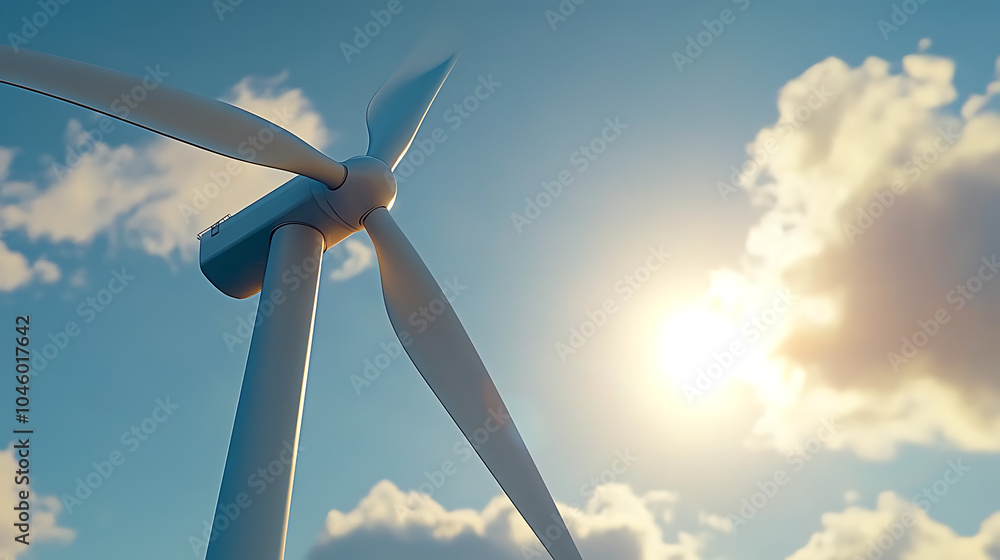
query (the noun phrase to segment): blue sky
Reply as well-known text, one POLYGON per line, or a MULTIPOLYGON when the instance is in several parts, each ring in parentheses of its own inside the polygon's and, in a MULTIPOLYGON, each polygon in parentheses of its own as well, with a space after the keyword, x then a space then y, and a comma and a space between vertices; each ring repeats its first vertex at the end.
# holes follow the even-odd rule
MULTIPOLYGON (((221 14, 209 0, 164 3, 68 2, 22 46, 139 75, 158 68, 169 85, 233 102, 268 118, 288 114, 288 127, 339 161, 366 151, 365 109, 372 94, 415 44, 431 38, 456 47, 461 57, 425 120, 417 141, 443 137, 401 182, 393 214, 438 279, 462 286, 453 303, 493 377, 557 502, 577 509, 566 516, 586 558, 854 558, 851 542, 873 542, 924 488, 946 488, 885 558, 936 558, 930 540, 964 558, 1000 558, 998 392, 992 345, 1000 328, 1000 290, 977 264, 1000 252, 1000 234, 989 211, 999 206, 1000 122, 990 91, 999 91, 996 3, 926 1, 889 32, 894 2, 584 2, 559 21, 560 2, 410 2, 349 61, 342 50, 387 2, 244 2, 221 14), (698 375, 736 342, 744 356, 691 402, 698 375), (949 318, 904 365, 891 359, 940 308, 949 318), (572 182, 526 225, 519 216, 563 172, 572 182), (782 470, 789 480, 748 520, 738 512, 782 470), (559 350, 608 300, 614 309, 572 353, 559 350), (494 90, 459 120, 454 112, 485 80, 494 90), (957 284, 982 287, 960 309, 948 295, 957 284), (598 137, 607 147, 583 164, 578 151, 598 137), (720 191, 735 166, 747 172, 742 182, 720 191), (958 480, 948 472, 955 460, 972 468, 958 480), (916 157, 920 172, 901 172, 916 157), (675 52, 692 58, 679 70, 675 52)), ((256 308, 257 297, 236 301, 215 290, 198 270, 196 233, 291 178, 282 172, 226 168, 227 161, 117 122, 64 178, 52 173, 102 120, 85 110, 6 86, 0 90, 0 299, 6 321, 30 313, 35 352, 76 321, 80 330, 32 378, 32 492, 49 498, 49 517, 36 518, 37 541, 24 551, 7 532, 0 551, 18 559, 105 558, 198 558, 190 544, 214 510, 248 347, 223 341, 256 308), (63 499, 116 450, 125 461, 72 509, 63 499), (148 440, 127 445, 121 435, 155 414, 148 440), (181 205, 194 205, 200 192, 206 204, 188 221, 181 205), (165 417, 155 409, 167 400, 178 407, 165 417)), ((519 558, 526 537, 497 520, 510 513, 487 469, 461 451, 461 434, 405 357, 395 358, 368 386, 351 383, 395 338, 386 317, 370 242, 360 233, 325 254, 286 559, 413 557, 519 558), (376 506, 403 502, 449 460, 457 469, 414 506, 420 516, 382 519, 376 506), (456 539, 436 538, 434 528, 465 527, 456 539)), ((17 0, 0 6, 0 32, 21 34, 40 4, 17 0)))

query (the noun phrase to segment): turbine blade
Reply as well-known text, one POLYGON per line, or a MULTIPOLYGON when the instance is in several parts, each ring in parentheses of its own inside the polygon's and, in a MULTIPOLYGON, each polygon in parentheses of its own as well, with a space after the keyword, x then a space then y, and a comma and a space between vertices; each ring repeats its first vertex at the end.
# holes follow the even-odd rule
POLYGON ((379 207, 369 213, 363 222, 374 243, 378 258, 385 302, 390 321, 407 353, 422 376, 474 448, 522 516, 538 537, 554 560, 581 560, 581 556, 497 390, 473 344, 448 300, 420 257, 384 207, 379 207), (432 315, 433 321, 425 319, 424 329, 416 328, 407 320, 422 313, 432 315))
POLYGON ((334 187, 339 187, 347 176, 344 166, 324 155, 295 135, 274 123, 226 103, 164 85, 157 69, 150 69, 150 74, 142 78, 63 58, 27 50, 0 46, 0 82, 46 95, 84 107, 176 140, 237 160, 307 176, 334 187))
POLYGON ((457 54, 452 54, 448 59, 423 72, 416 62, 406 61, 389 77, 372 98, 367 111, 367 120, 369 132, 369 146, 367 154, 383 161, 393 170, 406 153, 437 94, 457 60, 457 54))

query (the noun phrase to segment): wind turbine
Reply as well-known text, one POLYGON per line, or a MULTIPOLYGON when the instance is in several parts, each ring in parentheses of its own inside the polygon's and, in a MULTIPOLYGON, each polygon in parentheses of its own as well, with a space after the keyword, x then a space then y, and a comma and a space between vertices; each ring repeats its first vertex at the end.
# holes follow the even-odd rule
POLYGON ((232 159, 295 173, 295 177, 229 218, 217 223, 199 236, 201 269, 210 282, 224 293, 240 299, 261 293, 216 512, 206 560, 280 560, 283 556, 323 251, 358 231, 367 230, 376 249, 385 303, 390 321, 412 362, 554 560, 581 560, 580 554, 494 384, 469 337, 439 285, 389 213, 397 191, 392 171, 404 156, 433 101, 455 63, 454 55, 428 69, 404 62, 376 92, 366 112, 370 143, 366 154, 339 164, 280 126, 228 104, 163 85, 150 89, 140 78, 75 61, 21 49, 0 46, 0 82, 60 99, 232 159), (249 475, 290 454, 290 465, 250 505, 244 505, 249 475), (125 110, 114 101, 131 92, 143 94, 125 110), (417 315, 434 319, 415 322, 417 315))

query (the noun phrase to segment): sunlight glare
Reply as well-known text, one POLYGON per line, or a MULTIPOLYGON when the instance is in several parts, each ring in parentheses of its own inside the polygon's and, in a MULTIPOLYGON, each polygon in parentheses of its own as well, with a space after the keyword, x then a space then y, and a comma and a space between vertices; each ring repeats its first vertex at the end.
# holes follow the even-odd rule
POLYGON ((723 315, 703 307, 689 307, 673 313, 665 323, 660 338, 660 365, 668 378, 677 384, 691 383, 697 375, 713 362, 715 353, 726 349, 737 337, 736 326, 723 315))

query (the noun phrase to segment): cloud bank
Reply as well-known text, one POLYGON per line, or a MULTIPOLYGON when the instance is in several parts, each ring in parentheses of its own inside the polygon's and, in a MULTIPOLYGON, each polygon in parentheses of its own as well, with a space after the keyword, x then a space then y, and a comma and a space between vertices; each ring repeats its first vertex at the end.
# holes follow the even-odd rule
MULTIPOLYGON (((750 444, 788 450, 819 417, 835 417, 845 428, 838 444, 867 459, 885 460, 893 457, 900 444, 944 445, 975 452, 1000 452, 1000 378, 996 374, 995 346, 1000 337, 1000 187, 1000 115, 988 108, 989 98, 1000 90, 1000 73, 984 94, 971 95, 956 111, 955 66, 951 59, 923 54, 906 55, 898 72, 887 61, 871 57, 855 68, 836 58, 825 59, 786 84, 778 93, 779 122, 761 130, 747 148, 748 160, 734 172, 734 180, 764 212, 747 236, 744 264, 738 269, 716 271, 708 297, 738 317, 755 296, 786 288, 799 302, 768 339, 769 365, 741 375, 766 407, 748 440, 750 444)), ((720 184, 720 192, 728 198, 730 188, 720 184)))
MULTIPOLYGON (((354 509, 348 512, 330 511, 318 543, 309 556, 309 560, 354 559, 386 560, 406 557, 416 560, 437 560, 443 558, 474 558, 482 560, 501 560, 548 559, 548 555, 505 495, 494 497, 481 512, 470 509, 447 510, 431 497, 399 490, 392 482, 384 480, 376 484, 354 509)), ((620 484, 601 485, 581 510, 560 505, 560 509, 584 557, 590 560, 699 560, 705 537, 678 531, 676 542, 671 542, 667 535, 677 497, 673 493, 661 491, 637 495, 630 487, 620 484)))
POLYGON ((958 535, 950 528, 931 519, 924 509, 892 492, 884 492, 879 495, 876 508, 850 507, 841 512, 827 513, 822 516, 823 529, 812 535, 807 544, 785 560, 855 560, 859 558, 867 560, 937 560, 943 558, 960 558, 964 560, 994 560, 1000 556, 1000 512, 995 513, 983 521, 977 534, 967 537, 958 535))

